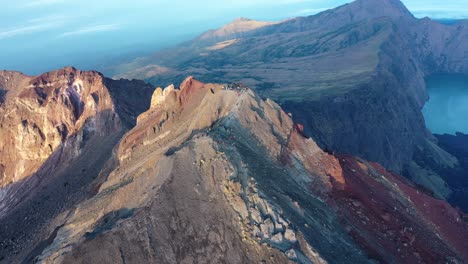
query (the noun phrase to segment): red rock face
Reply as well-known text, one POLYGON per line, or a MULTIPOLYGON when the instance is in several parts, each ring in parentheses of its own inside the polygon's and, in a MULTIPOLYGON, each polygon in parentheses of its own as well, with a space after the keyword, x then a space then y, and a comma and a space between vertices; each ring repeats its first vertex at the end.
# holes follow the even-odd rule
MULTIPOLYGON (((418 212, 435 225, 434 228, 437 233, 460 253, 466 258, 468 258, 468 254, 467 250, 468 246, 468 228, 466 224, 467 215, 451 206, 446 201, 438 200, 424 194, 412 187, 410 182, 400 176, 389 173, 388 177, 393 179, 393 180, 398 186, 408 197, 414 204, 418 212)), ((379 165, 377 170, 384 171, 384 169, 379 165)))
POLYGON ((360 161, 355 158, 346 156, 339 157, 346 183, 343 190, 341 185, 335 187, 331 193, 328 202, 332 206, 338 211, 351 236, 368 252, 370 256, 384 262, 413 263, 441 263, 459 257, 467 259, 468 237, 468 227, 461 213, 453 208, 446 202, 434 199, 419 191, 402 177, 387 172, 379 165, 360 161))
POLYGON ((321 150, 317 144, 311 139, 306 138, 301 132, 302 125, 298 124, 295 124, 289 139, 288 145, 283 152, 281 158, 284 164, 290 166, 293 164, 292 159, 300 160, 312 180, 310 187, 313 192, 319 194, 324 194, 330 192, 332 188, 342 189, 346 182, 344 177, 342 169, 337 158, 321 150))
POLYGON ((342 225, 353 239, 367 253, 370 258, 383 262, 408 263, 441 263, 452 260, 461 259, 467 259, 468 237, 468 226, 463 213, 450 206, 447 202, 436 199, 427 195, 403 177, 389 172, 378 164, 366 162, 355 157, 339 155, 333 156, 324 152, 311 140, 300 134, 301 125, 295 124, 286 149, 282 152, 280 161, 288 168, 300 161, 311 177, 312 181, 309 185, 311 192, 322 197, 337 213, 342 225))
POLYGON ((296 123, 294 127, 297 132, 304 137, 306 137, 304 133, 304 126, 302 124, 296 123))
POLYGON ((196 80, 191 76, 184 80, 180 86, 180 101, 181 105, 183 105, 188 101, 190 96, 198 90, 204 87, 206 85, 205 84, 197 80, 196 80))

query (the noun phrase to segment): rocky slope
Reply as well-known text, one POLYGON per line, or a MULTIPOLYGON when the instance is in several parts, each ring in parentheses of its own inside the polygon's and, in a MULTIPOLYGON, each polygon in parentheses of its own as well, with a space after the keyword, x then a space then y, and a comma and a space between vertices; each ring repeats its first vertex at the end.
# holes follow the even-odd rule
POLYGON ((274 101, 261 99, 251 90, 240 84, 227 85, 205 84, 190 77, 177 89, 173 86, 155 90, 148 110, 138 116, 136 126, 125 134, 90 186, 87 199, 67 208, 53 218, 49 224, 35 230, 45 238, 28 244, 12 254, 5 250, 1 251, 4 262, 77 263, 182 263, 205 262, 230 263, 350 263, 384 262, 415 263, 465 262, 468 237, 468 227, 465 216, 445 202, 431 198, 400 176, 387 172, 380 165, 349 156, 334 156, 323 151, 312 139, 305 137, 302 125, 294 124, 290 117, 274 101))
POLYGON ((0 71, 0 86, 4 93, 0 109, 0 256, 14 254, 20 252, 32 244, 45 239, 48 235, 47 224, 61 213, 86 197, 93 181, 112 154, 112 150, 124 133, 132 126, 141 108, 148 109, 150 102, 150 96, 154 89, 142 82, 114 81, 106 78, 97 72, 86 72, 69 67, 60 70, 33 77, 16 72, 0 71), (133 97, 137 97, 139 103, 135 105, 133 97))
MULTIPOLYGON (((449 176, 440 172, 439 167, 455 171, 460 164, 455 157, 439 147, 436 140, 426 129, 421 110, 428 97, 425 88, 425 77, 435 72, 456 73, 468 73, 468 28, 465 20, 447 26, 426 18, 417 20, 399 0, 359 0, 309 17, 301 17, 254 29, 229 39, 229 33, 220 43, 196 40, 181 47, 159 53, 131 64, 141 74, 145 66, 156 65, 167 70, 145 79, 153 83, 169 83, 182 80, 186 75, 194 75, 205 81, 240 81, 248 85, 264 98, 271 98, 279 103, 287 111, 292 113, 295 120, 303 124, 306 134, 314 138, 321 147, 341 153, 351 154, 380 163, 390 170, 404 174, 418 184, 432 191, 436 197, 448 199, 456 186, 447 185, 449 176), (431 162, 421 163, 421 158, 431 162)), ((126 78, 132 78, 132 74, 126 74, 126 78)))
POLYGON ((76 148, 92 134, 109 134, 119 131, 121 127, 120 121, 113 108, 113 102, 108 91, 102 84, 102 76, 94 72, 82 73, 70 68, 34 77, 24 76, 18 73, 1 72, 1 85, 7 91, 4 102, 0 110, 0 135, 1 139, 0 146, 1 155, 0 163, 3 168, 3 173, 0 178, 0 187, 20 181, 37 171, 43 163, 67 141, 72 136, 76 136, 76 144, 66 151, 73 156, 76 148))

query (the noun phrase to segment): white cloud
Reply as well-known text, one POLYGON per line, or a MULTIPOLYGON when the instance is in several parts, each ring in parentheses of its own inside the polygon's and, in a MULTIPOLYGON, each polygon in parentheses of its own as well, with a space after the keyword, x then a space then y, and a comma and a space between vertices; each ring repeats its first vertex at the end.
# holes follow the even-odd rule
POLYGON ((415 8, 412 10, 416 17, 422 17, 427 16, 433 18, 445 18, 460 19, 464 19, 468 18, 468 9, 466 8, 459 8, 447 6, 448 7, 432 6, 430 7, 419 7, 415 8))
POLYGON ((418 17, 428 16, 434 18, 454 18, 452 19, 468 18, 468 9, 466 4, 466 0, 446 0, 442 1, 438 0, 404 0, 404 2, 410 11, 418 17))
POLYGON ((0 28, 0 39, 12 38, 17 36, 30 34, 34 33, 48 30, 53 28, 57 28, 63 26, 70 17, 62 15, 48 15, 50 16, 37 17, 29 19, 25 24, 7 28, 2 30, 0 28))
POLYGON ((21 7, 26 8, 31 8, 38 7, 47 6, 55 4, 64 2, 64 0, 35 0, 33 1, 29 1, 23 4, 21 7))
POLYGON ((0 31, 0 40, 15 37, 19 35, 23 35, 41 31, 55 27, 56 27, 56 24, 52 23, 44 23, 46 24, 33 25, 21 26, 3 31, 0 31))
POLYGON ((311 15, 319 13, 328 9, 329 8, 312 8, 308 9, 303 9, 298 11, 291 15, 294 16, 298 16, 311 15))
POLYGON ((28 23, 34 24, 37 23, 43 24, 41 23, 62 23, 66 21, 67 20, 69 20, 73 17, 57 14, 55 15, 51 15, 40 17, 35 17, 28 20, 28 23))
POLYGON ((87 34, 92 33, 110 31, 117 30, 119 29, 119 25, 115 24, 109 24, 105 25, 100 25, 84 27, 77 29, 73 31, 66 32, 60 35, 63 37, 67 37, 70 36, 87 34))
MULTIPOLYGON (((330 0, 273 0, 275 1, 267 0, 247 0, 227 1, 220 5, 218 0, 205 0, 201 2, 207 6, 216 5, 220 9, 243 8, 259 7, 283 6, 292 5, 305 4, 309 4, 312 6, 316 6, 326 4, 330 0)), ((176 3, 181 1, 173 1, 176 3)), ((196 1, 192 3, 197 3, 196 1)))

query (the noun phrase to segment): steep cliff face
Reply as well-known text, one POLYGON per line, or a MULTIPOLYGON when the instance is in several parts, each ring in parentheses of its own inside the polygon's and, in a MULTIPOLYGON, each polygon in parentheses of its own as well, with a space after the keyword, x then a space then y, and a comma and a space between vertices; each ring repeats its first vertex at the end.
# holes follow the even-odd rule
POLYGON ((113 158, 114 167, 110 170, 104 170, 96 180, 96 190, 91 197, 60 217, 61 223, 47 240, 29 251, 25 250, 9 260, 27 259, 47 263, 123 262, 128 263, 156 262, 167 263, 215 262, 230 263, 285 263, 289 261, 300 263, 366 263, 375 260, 404 263, 454 261, 466 260, 465 252, 468 230, 462 215, 444 202, 433 199, 419 191, 403 178, 385 171, 381 166, 348 156, 334 156, 321 150, 313 140, 305 137, 302 125, 294 124, 289 116, 271 100, 263 100, 246 87, 238 84, 230 85, 204 84, 192 78, 187 78, 178 90, 173 86, 154 91, 150 109, 138 117, 137 125, 122 138, 113 158))
POLYGON ((450 26, 439 23, 428 18, 423 18, 410 27, 405 27, 404 25, 400 25, 402 31, 408 30, 406 37, 409 44, 414 43, 418 44, 411 47, 415 50, 416 56, 420 62, 420 66, 426 74, 439 73, 468 73, 468 64, 467 60, 468 56, 466 53, 467 49, 466 44, 468 40, 468 36, 466 33, 468 30, 468 22, 465 20, 460 21, 455 24, 450 26))
POLYGON ((2 72, 3 84, 7 89, 4 102, 0 109, 0 150, 2 154, 0 158, 0 163, 4 169, 0 179, 0 186, 4 187, 9 184, 20 181, 35 172, 47 159, 73 136, 77 140, 65 150, 70 154, 70 158, 77 156, 79 152, 79 147, 94 134, 108 134, 120 130, 121 126, 119 118, 115 112, 113 102, 108 91, 102 83, 103 77, 96 72, 82 72, 69 67, 65 69, 35 77, 29 77, 13 73, 2 72))
POLYGON ((87 196, 92 183, 102 169, 113 166, 106 161, 112 156, 112 150, 122 136, 131 126, 131 119, 144 111, 137 112, 142 106, 145 110, 149 107, 150 99, 145 93, 154 91, 144 82, 114 81, 108 80, 99 73, 83 71, 68 67, 63 69, 34 77, 26 76, 20 73, 4 71, 0 72, 0 87, 5 91, 0 109, 0 242, 0 256, 13 254, 21 251, 35 243, 44 239, 49 235, 47 227, 53 219, 87 196), (122 104, 116 108, 115 102, 122 104))

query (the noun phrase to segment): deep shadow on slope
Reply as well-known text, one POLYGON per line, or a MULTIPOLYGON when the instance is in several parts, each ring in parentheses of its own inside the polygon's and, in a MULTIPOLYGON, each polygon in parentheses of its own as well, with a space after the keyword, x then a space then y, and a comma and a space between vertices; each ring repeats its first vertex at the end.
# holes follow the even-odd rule
POLYGON ((4 101, 4 97, 6 96, 7 91, 0 88, 0 103, 1 105, 4 101))
POLYGON ((460 161, 460 167, 453 171, 442 171, 442 173, 447 173, 447 179, 448 183, 454 186, 453 193, 451 200, 456 204, 461 207, 464 212, 468 212, 468 143, 468 135, 467 135, 458 132, 455 136, 451 135, 436 135, 439 145, 444 149, 455 156, 460 161))
POLYGON ((125 79, 115 80, 108 78, 104 78, 104 83, 112 97, 114 101, 115 109, 125 126, 130 129, 136 125, 136 117, 150 108, 151 97, 155 89, 152 85, 148 84, 143 81, 137 80, 127 80, 125 79))
POLYGON ((390 170, 399 172, 406 161, 412 159, 414 143, 421 141, 419 137, 421 131, 425 131, 424 121, 420 115, 408 114, 419 110, 417 104, 412 100, 407 100, 405 95, 393 92, 391 88, 398 85, 394 80, 385 78, 372 84, 367 84, 347 95, 336 97, 330 97, 317 101, 309 101, 305 100, 301 102, 285 101, 280 104, 287 112, 291 112, 295 121, 304 125, 305 133, 312 138, 324 149, 359 156, 368 160, 377 161, 390 170))
MULTIPOLYGON (((54 228, 52 222, 57 217, 88 197, 91 185, 112 155, 113 148, 119 141, 125 131, 120 131, 113 134, 92 138, 85 146, 78 157, 72 160, 70 164, 57 164, 66 149, 62 147, 55 152, 50 157, 35 174, 28 177, 23 181, 15 183, 7 188, 17 190, 12 195, 18 200, 16 204, 9 204, 10 210, 0 218, 0 256, 10 263, 15 259, 20 260, 42 241, 47 239, 54 228)), ((42 251, 35 249, 38 254, 42 251)), ((62 223, 54 223, 58 226, 62 223)), ((45 248, 46 244, 41 246, 45 248)))

